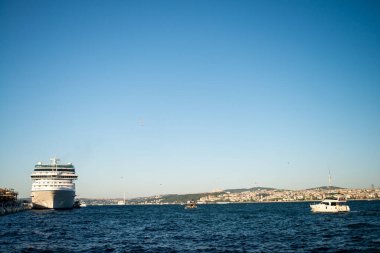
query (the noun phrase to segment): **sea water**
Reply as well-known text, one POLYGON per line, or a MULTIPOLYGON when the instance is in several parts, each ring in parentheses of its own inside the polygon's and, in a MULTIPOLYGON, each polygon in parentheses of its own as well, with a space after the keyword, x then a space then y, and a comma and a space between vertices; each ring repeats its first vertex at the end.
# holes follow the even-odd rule
POLYGON ((349 204, 352 211, 348 213, 334 214, 319 214, 311 213, 308 203, 271 203, 208 205, 199 205, 197 209, 187 209, 179 205, 145 206, 90 206, 83 208, 63 211, 53 210, 32 210, 0 217, 0 252, 380 252, 380 201, 350 201, 349 204))

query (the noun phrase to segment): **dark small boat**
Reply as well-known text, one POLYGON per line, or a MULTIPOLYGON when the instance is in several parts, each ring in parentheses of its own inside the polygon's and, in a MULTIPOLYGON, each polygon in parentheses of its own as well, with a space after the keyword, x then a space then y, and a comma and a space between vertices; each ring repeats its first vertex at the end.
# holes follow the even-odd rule
POLYGON ((75 200, 73 207, 74 208, 80 208, 81 207, 80 202, 79 200, 75 200))
POLYGON ((188 201, 185 207, 185 209, 193 209, 197 208, 196 202, 193 200, 189 201, 188 201))

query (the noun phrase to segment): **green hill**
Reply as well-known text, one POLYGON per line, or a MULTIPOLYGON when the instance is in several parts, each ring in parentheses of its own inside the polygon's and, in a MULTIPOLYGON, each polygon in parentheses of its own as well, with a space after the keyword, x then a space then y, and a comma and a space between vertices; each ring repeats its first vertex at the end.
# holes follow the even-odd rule
POLYGON ((306 189, 307 190, 336 190, 343 189, 345 188, 334 186, 319 186, 321 187, 317 187, 306 189))
POLYGON ((224 192, 237 193, 243 192, 246 191, 251 191, 268 190, 276 190, 276 188, 262 187, 251 187, 253 188, 248 188, 232 189, 228 189, 224 190, 224 192))

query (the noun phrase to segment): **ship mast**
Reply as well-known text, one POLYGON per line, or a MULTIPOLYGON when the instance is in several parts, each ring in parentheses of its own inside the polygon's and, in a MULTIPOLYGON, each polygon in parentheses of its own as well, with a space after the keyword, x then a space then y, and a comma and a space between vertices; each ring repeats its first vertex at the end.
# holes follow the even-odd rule
POLYGON ((52 161, 52 165, 54 165, 57 172, 58 162, 59 160, 60 162, 60 159, 55 157, 50 159, 52 161))
POLYGON ((331 190, 331 178, 330 169, 329 172, 329 190, 331 190))

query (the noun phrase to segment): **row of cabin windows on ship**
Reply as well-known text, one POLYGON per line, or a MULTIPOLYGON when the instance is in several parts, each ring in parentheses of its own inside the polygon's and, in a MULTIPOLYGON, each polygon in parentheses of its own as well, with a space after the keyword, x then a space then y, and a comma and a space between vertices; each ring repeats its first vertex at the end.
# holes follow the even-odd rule
MULTIPOLYGON (((60 176, 60 178, 71 179, 76 179, 76 177, 70 176, 60 176)), ((33 176, 33 178, 50 178, 55 176, 33 176)))
POLYGON ((59 181, 57 182, 37 182, 37 184, 43 184, 41 185, 52 184, 65 184, 69 185, 72 183, 68 183, 63 181, 59 181))

